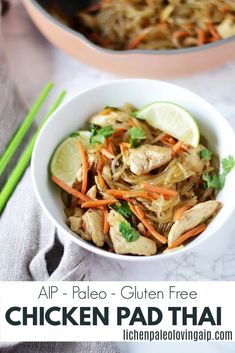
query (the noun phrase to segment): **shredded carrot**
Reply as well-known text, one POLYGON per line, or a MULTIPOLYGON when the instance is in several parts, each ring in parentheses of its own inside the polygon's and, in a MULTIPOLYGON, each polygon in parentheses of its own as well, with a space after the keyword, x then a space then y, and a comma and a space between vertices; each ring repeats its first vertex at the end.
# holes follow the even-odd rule
POLYGON ((151 233, 148 229, 147 232, 145 234, 146 237, 151 237, 151 233))
POLYGON ((148 28, 144 30, 129 44, 128 49, 135 49, 140 43, 148 34, 150 32, 150 28, 148 28))
POLYGON ((222 12, 220 13, 224 15, 229 9, 229 8, 228 4, 224 4, 222 8, 219 9, 219 11, 222 12))
POLYGON ((173 137, 169 136, 168 140, 171 145, 175 145, 176 143, 176 141, 173 137))
POLYGON ((191 208, 191 206, 186 204, 187 205, 182 206, 182 207, 177 209, 174 215, 174 219, 177 220, 178 220, 182 219, 184 212, 191 208))
POLYGON ((111 108, 107 108, 105 109, 98 114, 100 115, 107 115, 112 112, 112 109, 111 108))
POLYGON ((109 229, 108 216, 109 212, 108 212, 107 208, 105 208, 103 214, 104 219, 103 222, 103 233, 106 234, 108 233, 109 229))
POLYGON ((83 176, 81 190, 82 193, 85 194, 87 189, 88 179, 88 171, 89 167, 88 162, 85 151, 81 142, 79 140, 77 143, 81 157, 82 161, 83 171, 83 176))
POLYGON ((129 119, 128 122, 131 126, 135 127, 138 125, 132 120, 134 119, 129 119))
POLYGON ((143 217, 139 210, 136 209, 136 206, 132 205, 134 204, 129 203, 129 206, 131 210, 136 216, 143 224, 151 234, 153 237, 159 241, 164 244, 166 243, 166 238, 156 231, 151 224, 147 221, 145 217, 143 217))
POLYGON ((101 172, 102 171, 97 171, 98 180, 101 188, 103 189, 107 188, 106 187, 105 181, 101 172))
POLYGON ((188 36, 190 33, 186 31, 175 31, 173 34, 174 37, 178 39, 182 39, 188 36))
POLYGON ((143 218, 145 217, 143 210, 141 206, 142 205, 135 205, 136 210, 140 217, 143 218))
POLYGON ((174 138, 167 134, 165 134, 160 140, 162 143, 166 145, 171 147, 176 144, 176 140, 174 138))
POLYGON ((105 192, 108 194, 114 196, 114 197, 123 199, 124 198, 124 194, 127 193, 129 193, 129 191, 121 190, 110 189, 105 192))
POLYGON ((79 191, 69 186, 61 180, 55 176, 52 176, 51 178, 53 182, 68 193, 79 199, 83 200, 84 201, 89 201, 90 199, 90 198, 79 191))
POLYGON ((115 154, 112 147, 112 139, 110 138, 106 138, 106 148, 112 155, 116 155, 115 154))
POLYGON ((142 221, 142 222, 144 225, 149 231, 154 238, 160 242, 164 244, 166 243, 166 238, 155 230, 151 224, 145 219, 147 218, 143 218, 142 221))
POLYGON ((121 190, 109 189, 108 191, 107 189, 107 194, 111 195, 117 198, 125 199, 134 198, 141 198, 149 200, 152 200, 158 198, 158 195, 156 198, 156 195, 151 195, 148 193, 141 190, 121 190))
POLYGON ((131 191, 133 192, 128 192, 128 193, 123 195, 123 198, 129 198, 127 199, 132 198, 140 198, 148 200, 152 200, 155 198, 153 197, 149 194, 145 192, 141 191, 131 191))
POLYGON ((108 206, 106 205, 112 204, 118 201, 112 199, 111 201, 111 199, 107 200, 109 199, 105 199, 103 200, 90 200, 83 203, 82 203, 81 207, 84 208, 94 208, 104 206, 108 206))
POLYGON ((156 192, 156 193, 164 195, 169 196, 177 197, 178 194, 177 191, 170 189, 169 189, 162 187, 155 186, 148 184, 144 184, 146 183, 142 184, 141 183, 141 188, 147 191, 152 192, 156 192))
POLYGON ((199 45, 204 45, 206 40, 205 31, 201 29, 198 30, 197 42, 198 40, 198 45, 201 46, 199 45))
POLYGON ((208 25, 208 29, 213 38, 213 40, 216 40, 214 41, 221 39, 221 38, 215 27, 210 19, 209 18, 207 25, 208 25))
POLYGON ((116 157, 113 153, 109 152, 107 148, 103 147, 102 147, 99 149, 100 153, 101 153, 106 157, 109 159, 114 159, 116 157))
POLYGON ((101 172, 103 167, 103 160, 101 155, 98 161, 97 166, 96 168, 97 172, 101 172))
POLYGON ((122 136, 127 129, 123 128, 117 128, 115 132, 114 132, 112 136, 114 137, 118 137, 122 136))
POLYGON ((123 143, 120 143, 120 150, 122 155, 131 147, 130 143, 125 142, 121 142, 123 143))
POLYGON ((193 228, 182 235, 171 244, 168 247, 168 249, 172 249, 177 247, 181 245, 187 240, 190 238, 195 236, 199 234, 205 230, 206 226, 206 224, 204 223, 201 224, 193 228))
POLYGON ((183 144, 183 142, 182 141, 178 141, 173 147, 172 149, 172 153, 175 155, 177 155, 179 151, 180 151, 183 144))

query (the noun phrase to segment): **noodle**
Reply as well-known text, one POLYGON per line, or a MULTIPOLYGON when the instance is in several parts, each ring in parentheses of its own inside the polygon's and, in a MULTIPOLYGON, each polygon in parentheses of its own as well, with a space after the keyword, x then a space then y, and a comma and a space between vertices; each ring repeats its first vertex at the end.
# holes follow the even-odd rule
MULTIPOLYGON (((158 252, 163 252, 166 248, 169 234, 180 214, 195 206, 214 199, 216 195, 214 188, 205 189, 203 175, 207 173, 217 173, 216 164, 218 167, 217 159, 200 143, 196 148, 184 145, 171 136, 171 144, 166 146, 161 138, 165 135, 161 130, 153 128, 145 121, 133 117, 130 105, 123 108, 107 108, 90 118, 92 135, 85 151, 88 163, 87 188, 87 195, 81 193, 82 182, 79 171, 72 188, 65 186, 63 182, 57 181, 58 185, 63 189, 62 197, 66 207, 67 223, 73 231, 99 246, 117 252, 114 241, 113 232, 118 223, 117 219, 112 225, 109 216, 114 209, 113 217, 120 217, 129 224, 128 229, 141 230, 142 237, 151 240, 151 244, 157 244, 158 252), (208 154, 210 158, 201 158, 201 151, 208 154), (94 234, 99 234, 101 240, 97 240, 94 234), (105 237, 102 233, 103 225, 104 221, 105 237), (174 144, 178 144, 179 148, 174 148, 174 144), (70 192, 75 196, 68 197, 70 192), (108 120, 112 125, 106 124, 108 120), (102 154, 105 149, 106 155, 102 154)), ((206 218, 211 219, 215 214, 215 210, 206 218)))
POLYGON ((170 0, 166 1, 158 0, 101 0, 86 8, 81 9, 81 5, 77 4, 77 11, 66 13, 57 0, 51 0, 47 6, 48 11, 69 26, 82 33, 99 46, 115 50, 142 49, 163 50, 184 48, 211 43, 230 36, 235 35, 235 2, 232 0, 170 0))

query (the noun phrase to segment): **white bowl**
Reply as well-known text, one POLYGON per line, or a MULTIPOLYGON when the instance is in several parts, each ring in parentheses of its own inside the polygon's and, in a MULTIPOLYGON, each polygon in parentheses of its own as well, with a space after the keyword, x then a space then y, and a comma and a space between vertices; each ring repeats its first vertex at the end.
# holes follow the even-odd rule
POLYGON ((64 235, 84 248, 97 254, 117 260, 126 260, 134 262, 160 260, 164 257, 175 257, 178 253, 186 252, 197 246, 200 242, 204 242, 204 246, 207 247, 207 239, 213 236, 228 220, 235 208, 235 185, 234 181, 235 169, 227 177, 224 189, 218 195, 218 200, 222 202, 223 206, 219 213, 202 234, 180 251, 165 253, 148 257, 144 257, 114 254, 99 248, 92 244, 83 240, 74 234, 67 226, 59 189, 49 180, 48 167, 50 159, 57 145, 68 135, 73 131, 82 127, 89 117, 107 105, 114 106, 121 106, 127 101, 138 108, 157 100, 161 100, 174 102, 188 109, 197 119, 201 132, 208 140, 210 149, 219 156, 220 160, 235 152, 235 134, 223 116, 211 105, 202 98, 187 90, 175 85, 160 81, 141 79, 127 79, 113 82, 87 90, 77 95, 57 109, 40 132, 34 148, 32 159, 32 175, 34 188, 39 202, 41 206, 55 226, 61 230, 64 235))

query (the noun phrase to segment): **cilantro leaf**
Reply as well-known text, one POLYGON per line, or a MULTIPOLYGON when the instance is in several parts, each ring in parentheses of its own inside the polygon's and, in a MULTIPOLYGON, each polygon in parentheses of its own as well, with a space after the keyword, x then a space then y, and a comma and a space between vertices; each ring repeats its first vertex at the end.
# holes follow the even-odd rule
POLYGON ((119 230, 120 232, 127 242, 132 242, 137 240, 140 236, 139 232, 132 227, 129 222, 125 221, 121 221, 119 225, 119 230))
POLYGON ((134 111, 130 113, 130 115, 136 118, 138 118, 138 112, 136 111, 134 111))
POLYGON ((91 124, 90 127, 91 137, 93 137, 95 135, 98 128, 98 126, 94 124, 91 124))
POLYGON ((105 142, 105 137, 101 135, 97 135, 99 134, 96 135, 92 137, 91 138, 90 142, 93 144, 97 143, 104 144, 105 142))
POLYGON ((68 136, 73 137, 78 137, 80 135, 78 131, 76 131, 72 133, 68 136))
POLYGON ((222 173, 222 175, 215 175, 211 176, 207 174, 206 174, 202 176, 202 178, 206 183, 206 188, 213 188, 219 190, 223 189, 225 182, 225 177, 222 173))
POLYGON ((119 110, 119 108, 112 106, 107 105, 104 107, 104 111, 106 109, 110 109, 114 111, 115 111, 119 110))
POLYGON ((115 128, 114 130, 113 127, 109 125, 105 126, 102 128, 98 130, 97 134, 100 135, 105 136, 103 137, 108 137, 113 136, 111 135, 115 132, 115 128))
POLYGON ((133 127, 129 129, 128 132, 130 136, 130 139, 131 147, 135 147, 133 148, 139 147, 142 143, 143 142, 142 140, 146 139, 146 136, 144 130, 143 130, 139 127, 133 127))
POLYGON ((146 136, 144 130, 139 127, 133 127, 128 130, 128 132, 129 134, 132 139, 146 139, 146 136))
POLYGON ((135 118, 139 119, 140 120, 146 120, 141 116, 140 116, 138 111, 134 111, 129 114, 135 118))
POLYGON ((199 151, 198 153, 199 157, 204 159, 208 161, 210 161, 212 157, 212 152, 208 149, 205 148, 205 149, 199 151))
POLYGON ((105 142, 105 138, 108 137, 112 136, 112 135, 115 131, 112 126, 108 125, 103 127, 103 128, 98 129, 98 126, 94 125, 92 125, 91 128, 91 133, 92 133, 90 141, 92 144, 97 143, 104 144, 105 142))
POLYGON ((127 218, 132 216, 132 211, 130 209, 129 205, 127 201, 119 201, 119 204, 116 204, 109 206, 113 209, 119 213, 123 216, 127 218))
POLYGON ((220 190, 224 187, 227 174, 229 174, 234 167, 235 165, 235 161, 234 157, 230 155, 228 158, 225 158, 221 161, 223 169, 223 172, 224 173, 211 176, 207 174, 202 176, 202 178, 206 183, 206 188, 210 188, 210 187, 220 190))
POLYGON ((226 158, 225 158, 221 161, 223 169, 223 173, 225 176, 234 168, 235 164, 235 160, 233 156, 230 155, 226 158))

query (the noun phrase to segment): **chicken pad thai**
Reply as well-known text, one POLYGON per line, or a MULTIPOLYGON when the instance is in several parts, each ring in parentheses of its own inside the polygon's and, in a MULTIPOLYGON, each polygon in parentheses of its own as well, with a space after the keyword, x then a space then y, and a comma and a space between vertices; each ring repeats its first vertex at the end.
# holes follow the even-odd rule
POLYGON ((219 160, 208 147, 206 139, 199 135, 200 141, 194 142, 193 146, 160 129, 153 125, 150 120, 143 118, 133 106, 127 104, 121 108, 108 106, 90 118, 87 129, 74 132, 56 149, 51 161, 51 180, 62 189, 62 199, 65 205, 65 212, 68 226, 76 235, 100 248, 119 254, 140 255, 148 256, 181 248, 205 230, 209 222, 214 218, 222 205, 215 199, 217 193, 224 185, 226 176, 234 166, 235 162, 232 156, 222 160, 222 166, 223 172, 219 174, 219 160))

